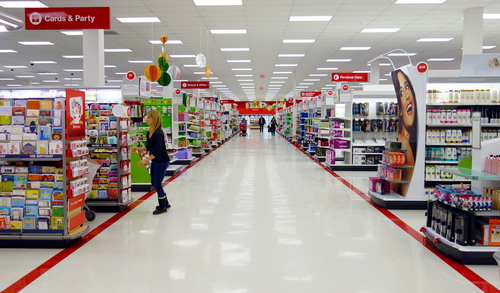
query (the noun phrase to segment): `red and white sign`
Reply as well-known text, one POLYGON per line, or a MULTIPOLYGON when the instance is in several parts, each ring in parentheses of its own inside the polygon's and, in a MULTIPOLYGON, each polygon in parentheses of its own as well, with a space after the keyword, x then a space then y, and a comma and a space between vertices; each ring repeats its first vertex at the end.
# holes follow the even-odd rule
POLYGON ((85 104, 85 92, 77 90, 70 89, 66 89, 66 122, 65 120, 66 128, 66 139, 81 139, 86 137, 86 130, 85 123, 86 119, 85 104))
POLYGON ((423 62, 419 62, 416 67, 416 69, 418 73, 422 73, 422 74, 428 71, 429 67, 427 63, 423 62))
POLYGON ((332 73, 332 82, 368 82, 369 78, 369 77, 368 73, 332 73))
POLYGON ((209 89, 209 82, 207 81, 187 81, 181 83, 181 89, 209 89))
POLYGON ((57 7, 55 8, 25 8, 25 30, 70 30, 93 29, 110 29, 110 7, 57 7))
POLYGON ((300 93, 300 97, 304 98, 305 97, 314 97, 322 95, 320 91, 301 91, 300 93))
POLYGON ((333 91, 331 90, 330 90, 326 93, 331 96, 332 94, 333 96, 333 91))
POLYGON ((348 91, 350 87, 348 86, 350 85, 345 84, 343 85, 342 86, 342 90, 344 91, 348 91))
POLYGON ((181 93, 180 89, 177 89, 173 92, 177 95, 179 95, 181 93))
POLYGON ((126 76, 127 80, 131 81, 135 80, 136 76, 135 72, 131 71, 128 71, 126 74, 126 76))

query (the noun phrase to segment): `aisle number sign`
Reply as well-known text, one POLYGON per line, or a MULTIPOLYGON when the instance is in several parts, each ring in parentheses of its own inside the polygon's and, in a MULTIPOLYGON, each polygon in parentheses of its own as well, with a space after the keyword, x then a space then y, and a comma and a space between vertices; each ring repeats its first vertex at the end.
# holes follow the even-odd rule
POLYGON ((26 30, 70 30, 93 29, 110 29, 110 7, 57 7, 55 8, 25 8, 25 26, 26 30))

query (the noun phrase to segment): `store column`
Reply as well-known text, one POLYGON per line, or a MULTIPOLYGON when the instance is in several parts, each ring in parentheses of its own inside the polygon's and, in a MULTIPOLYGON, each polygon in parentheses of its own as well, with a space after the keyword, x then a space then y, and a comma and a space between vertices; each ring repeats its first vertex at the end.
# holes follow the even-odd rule
POLYGON ((87 30, 83 29, 83 71, 83 82, 84 86, 101 86, 105 85, 104 58, 104 29, 99 29, 87 30))
POLYGON ((483 8, 470 8, 464 11, 464 16, 463 39, 463 54, 482 54, 483 38, 483 8))
POLYGON ((372 61, 370 64, 370 84, 374 85, 375 84, 379 84, 380 82, 380 59, 379 59, 372 61))

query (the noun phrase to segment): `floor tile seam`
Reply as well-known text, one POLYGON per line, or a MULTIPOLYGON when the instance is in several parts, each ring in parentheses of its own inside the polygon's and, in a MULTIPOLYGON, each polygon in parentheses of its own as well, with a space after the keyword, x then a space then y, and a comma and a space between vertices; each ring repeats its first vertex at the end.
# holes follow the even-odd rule
MULTIPOLYGON (((31 283, 40 277, 87 243, 88 243, 102 232, 122 218, 155 193, 155 191, 150 191, 131 204, 123 211, 114 215, 110 218, 92 230, 71 246, 62 250, 18 280, 0 292, 2 293, 20 292, 31 283)), ((164 181, 161 186, 165 186, 177 178, 182 174, 202 160, 228 141, 235 135, 233 135, 226 141, 220 144, 203 156, 199 158, 193 163, 182 170, 177 174, 164 181)))
POLYGON ((427 243, 426 237, 415 230, 391 212, 373 203, 368 196, 342 177, 322 164, 308 153, 294 145, 294 144, 290 142, 293 146, 312 160, 316 162, 319 166, 336 178, 362 198, 373 207, 383 214, 404 231, 421 244, 461 275, 472 283, 478 288, 484 292, 490 293, 495 292, 500 292, 500 290, 478 275, 465 265, 458 263, 448 258, 433 247, 427 243))

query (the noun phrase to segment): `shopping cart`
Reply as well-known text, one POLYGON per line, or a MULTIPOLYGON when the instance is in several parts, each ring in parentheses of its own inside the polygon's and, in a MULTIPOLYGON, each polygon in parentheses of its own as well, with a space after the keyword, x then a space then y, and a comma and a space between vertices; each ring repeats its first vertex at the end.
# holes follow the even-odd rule
POLYGON ((239 127, 240 131, 240 136, 246 136, 247 134, 247 124, 242 122, 239 127))

